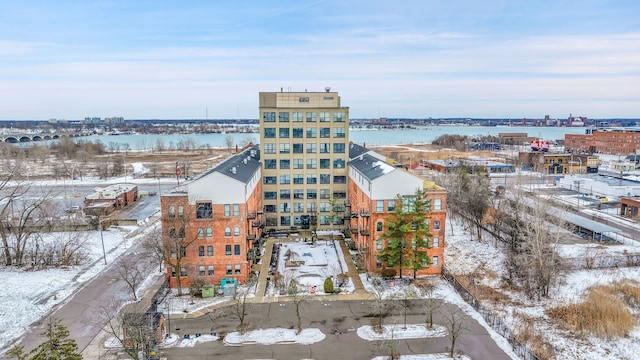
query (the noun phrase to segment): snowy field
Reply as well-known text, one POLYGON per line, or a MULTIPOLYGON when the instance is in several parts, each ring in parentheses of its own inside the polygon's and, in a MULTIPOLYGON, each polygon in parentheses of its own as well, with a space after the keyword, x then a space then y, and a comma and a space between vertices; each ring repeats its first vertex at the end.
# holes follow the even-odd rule
MULTIPOLYGON (((447 228, 445 253, 448 269, 455 274, 466 274, 475 273, 479 282, 507 295, 510 300, 493 306, 489 303, 483 302, 486 307, 490 308, 513 329, 520 327, 523 320, 533 318, 535 322, 535 333, 544 334, 545 340, 551 343, 558 359, 574 360, 600 360, 637 359, 640 352, 640 327, 636 327, 628 338, 604 340, 588 335, 582 335, 559 329, 557 324, 551 321, 545 313, 546 309, 583 300, 589 288, 596 285, 607 284, 625 279, 640 279, 640 268, 635 267, 594 270, 571 271, 559 278, 557 283, 550 291, 550 298, 539 301, 531 301, 522 294, 501 289, 501 277, 506 276, 503 264, 504 255, 487 236, 482 242, 474 241, 475 237, 458 222, 454 220, 452 227, 447 228)), ((576 244, 562 244, 558 249, 561 256, 569 258, 581 258, 592 249, 597 248, 600 255, 634 253, 638 251, 637 246, 596 244, 576 240, 576 244)), ((637 308, 634 315, 638 316, 637 308)))

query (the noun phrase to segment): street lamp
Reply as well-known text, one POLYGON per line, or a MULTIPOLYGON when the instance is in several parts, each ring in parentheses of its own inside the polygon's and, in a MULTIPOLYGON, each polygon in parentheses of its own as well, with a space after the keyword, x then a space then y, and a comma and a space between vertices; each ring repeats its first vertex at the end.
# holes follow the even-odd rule
POLYGON ((106 253, 105 248, 103 234, 103 225, 102 220, 103 219, 99 218, 99 227, 101 239, 102 246, 103 252, 103 256, 105 267, 107 264, 106 257, 106 253))

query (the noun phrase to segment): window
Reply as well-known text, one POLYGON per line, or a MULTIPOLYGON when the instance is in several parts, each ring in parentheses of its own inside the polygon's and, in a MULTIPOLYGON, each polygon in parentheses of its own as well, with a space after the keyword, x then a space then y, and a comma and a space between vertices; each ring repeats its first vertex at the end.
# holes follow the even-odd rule
MULTIPOLYGON (((295 203, 294 202, 293 207, 295 213, 300 213, 304 212, 304 203, 295 203)), ((295 217, 298 218, 300 217, 295 217)))
POLYGON ((277 192, 275 191, 268 191, 264 193, 264 198, 267 200, 273 200, 277 199, 277 192))
POLYGON ((382 250, 382 245, 383 243, 381 239, 378 239, 376 242, 376 249, 378 250, 382 250))
POLYGON ((225 248, 225 253, 228 257, 229 256, 232 254, 231 249, 231 245, 226 245, 225 248))
POLYGON ((300 189, 294 189, 294 199, 304 199, 304 190, 300 189))
POLYGON ((264 146, 264 153, 267 154, 275 154, 276 152, 276 144, 270 143, 265 143, 264 146))
POLYGON ((316 138, 317 136, 317 129, 315 128, 307 128, 306 131, 306 137, 309 138, 316 138))
POLYGON ((204 238, 204 229, 200 227, 200 228, 197 229, 197 237, 200 238, 204 238))
POLYGON ((239 204, 234 204, 233 207, 233 212, 234 216, 238 216, 240 215, 239 212, 239 204))
POLYGON ((301 128, 293 128, 292 131, 292 137, 295 138, 303 138, 304 134, 304 130, 301 128))
POLYGON ((333 184, 346 184, 346 176, 334 176, 333 182, 335 183, 333 184))
POLYGON ((329 212, 330 210, 330 204, 327 202, 320 202, 319 207, 319 211, 322 212, 329 212))
POLYGON ((291 212, 290 211, 289 202, 281 202, 280 205, 280 212, 285 213, 291 212))
POLYGON ((296 154, 300 154, 304 153, 304 144, 300 143, 294 143, 293 146, 293 153, 296 154))
POLYGON ((212 246, 207 246, 207 256, 214 256, 214 247, 212 246))
POLYGON ((335 112, 333 116, 334 116, 334 122, 345 122, 345 113, 343 112, 335 112))
POLYGON ((180 267, 180 276, 182 277, 186 277, 187 275, 187 271, 186 267, 180 267))
POLYGON ((230 215, 230 204, 224 204, 224 215, 225 217, 229 217, 230 215))
POLYGON ((277 167, 277 163, 276 159, 265 159, 264 162, 265 169, 276 169, 277 167))
POLYGON ((307 153, 312 154, 317 152, 317 144, 313 143, 307 143, 307 153))
POLYGON ((432 265, 434 266, 438 266, 438 260, 439 262, 438 256, 433 256, 432 259, 432 265))
POLYGON ((171 277, 175 278, 176 277, 176 273, 174 268, 172 266, 171 269, 171 277))
POLYGON ((330 197, 330 190, 328 189, 320 189, 320 199, 329 199, 330 197))
POLYGON ((384 212, 384 200, 377 200, 376 205, 376 212, 384 212))
POLYGON ((330 223, 330 216, 326 215, 322 215, 319 217, 320 221, 320 225, 329 225, 330 223))
POLYGON ((231 229, 228 225, 226 228, 225 226, 225 237, 230 237, 231 235, 231 229))
POLYGON ((264 205, 264 212, 267 213, 275 213, 276 211, 276 205, 264 205))
POLYGON ((276 132, 275 128, 264 128, 263 133, 264 131, 264 138, 275 138, 276 136, 276 132))
POLYGON ((177 258, 177 253, 176 248, 171 248, 171 258, 177 258))
POLYGON ((316 204, 311 202, 307 203, 307 212, 308 212, 312 213, 316 211, 316 204))
POLYGON ((279 150, 280 154, 286 154, 290 153, 290 144, 288 143, 281 143, 279 147, 280 151, 279 150))
POLYGON ((311 159, 307 159, 307 169, 316 169, 317 167, 317 159, 309 158, 311 159))
POLYGON ((175 216, 175 207, 174 205, 170 205, 168 211, 168 215, 170 218, 174 218, 175 216))
POLYGON ((228 275, 232 275, 232 265, 228 264, 230 265, 226 265, 226 274, 228 275))
POLYGON ((199 276, 205 276, 205 267, 204 265, 200 265, 199 268, 199 276))
POLYGON ((317 178, 315 174, 307 174, 307 184, 316 184, 317 182, 317 178))
POLYGON ((240 236, 240 227, 238 226, 234 226, 234 236, 240 236))
POLYGON ((178 217, 180 218, 184 217, 184 206, 182 205, 178 205, 178 217))
POLYGON ((240 256, 240 245, 234 245, 234 255, 238 256, 239 254, 240 256))
POLYGON ((293 168, 296 169, 303 169, 304 167, 304 159, 299 159, 295 158, 297 159, 293 159, 293 168))
POLYGON ((275 176, 264 176, 264 184, 276 184, 277 182, 277 177, 275 176))
POLYGON ((213 265, 209 265, 208 268, 208 276, 213 276, 214 274, 214 267, 213 265))
POLYGON ((317 197, 317 193, 315 189, 308 189, 307 192, 307 199, 316 199, 317 197))
POLYGON ((287 112, 279 112, 278 115, 279 122, 289 122, 289 113, 287 112))
POLYGON ((197 203, 196 208, 196 219, 212 219, 212 203, 210 202, 200 202, 202 203, 197 203))
POLYGON ((345 166, 345 160, 343 159, 334 159, 333 166, 335 168, 344 168, 345 166))
POLYGON ((240 275, 241 273, 241 265, 237 264, 235 266, 235 275, 240 275))
POLYGON ((330 153, 330 144, 328 143, 321 143, 320 145, 319 143, 320 153, 330 153))
POLYGON ((439 246, 439 238, 435 237, 434 237, 432 241, 432 247, 434 248, 438 248, 439 246))
POLYGON ((334 199, 346 199, 346 191, 335 191, 333 194, 334 199))
POLYGON ((316 113, 314 112, 307 112, 306 115, 306 121, 309 122, 316 122, 316 113))
POLYGON ((207 227, 206 230, 206 237, 211 238, 213 236, 212 233, 212 227, 207 227))
POLYGON ((329 112, 320 112, 320 122, 330 122, 331 119, 330 114, 329 112))
POLYGON ((320 184, 330 184, 331 175, 329 174, 320 174, 320 184))
POLYGON ((263 122, 275 122, 275 112, 264 112, 263 115, 263 122))
POLYGON ((395 199, 391 199, 387 201, 388 205, 388 211, 391 212, 395 210, 395 199))
POLYGON ((329 138, 331 133, 330 130, 332 129, 328 128, 320 128, 320 138, 329 138))
POLYGON ((379 231, 383 231, 383 223, 381 222, 377 222, 376 227, 376 231, 381 232, 379 231))
POLYGON ((291 225, 290 216, 281 216, 280 218, 280 222, 281 226, 289 226, 291 225))
POLYGON ((290 175, 286 174, 282 174, 284 175, 280 175, 280 184, 290 184, 290 175))
POLYGON ((334 128, 333 131, 333 137, 336 138, 344 138, 346 137, 345 132, 345 128, 334 128))
POLYGON ((280 199, 290 199, 290 190, 288 189, 282 189, 284 190, 280 190, 280 199))
POLYGON ((345 144, 343 143, 334 143, 333 146, 333 152, 336 153, 345 153, 345 144))
POLYGON ((433 206, 434 211, 437 211, 442 210, 442 199, 438 198, 437 198, 435 199, 434 200, 434 208, 433 206))
POLYGON ((279 138, 289 138, 290 134, 290 129, 288 128, 279 128, 279 138))
POLYGON ((294 174, 294 184, 304 184, 304 176, 301 174, 294 174))
POLYGON ((330 159, 326 159, 326 158, 324 159, 320 159, 320 169, 329 169, 330 167, 330 159))
POLYGON ((184 239, 186 235, 186 232, 184 227, 183 227, 179 229, 179 233, 178 234, 179 238, 184 239))
POLYGON ((434 220, 433 223, 433 229, 435 230, 439 230, 440 228, 440 221, 438 220, 434 220))
MULTIPOLYGON (((292 122, 302 122, 303 120, 303 116, 304 116, 303 112, 293 112, 292 115, 292 122)), ((307 100, 308 103, 308 98, 306 98, 307 100)))

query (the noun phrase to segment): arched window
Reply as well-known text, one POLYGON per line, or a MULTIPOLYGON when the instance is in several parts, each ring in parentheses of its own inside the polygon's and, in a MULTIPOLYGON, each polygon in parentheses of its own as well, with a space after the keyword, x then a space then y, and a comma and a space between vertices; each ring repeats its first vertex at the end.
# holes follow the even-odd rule
POLYGON ((381 232, 379 231, 383 231, 383 224, 380 220, 378 223, 377 221, 376 227, 376 231, 381 232))
POLYGON ((175 228, 171 228, 169 231, 169 235, 170 239, 175 240, 173 239, 177 239, 177 233, 175 228))
POLYGON ((225 236, 227 237, 231 236, 231 228, 227 226, 226 228, 225 226, 225 236))
POLYGON ((234 229, 234 236, 240 236, 240 228, 239 226, 235 226, 234 229))

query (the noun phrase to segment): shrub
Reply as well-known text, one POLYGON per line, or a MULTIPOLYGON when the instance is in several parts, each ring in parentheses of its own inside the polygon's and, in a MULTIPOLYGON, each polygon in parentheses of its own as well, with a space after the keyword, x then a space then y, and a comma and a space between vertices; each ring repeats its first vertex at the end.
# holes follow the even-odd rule
POLYGON ((334 291, 334 285, 332 279, 329 277, 327 277, 324 282, 324 292, 327 293, 333 293, 334 291))
POLYGON ((381 277, 382 275, 383 279, 390 279, 395 277, 397 272, 397 270, 395 269, 383 269, 381 272, 381 277))
POLYGON ((195 296, 203 294, 202 293, 202 287, 206 285, 205 281, 201 278, 197 278, 192 281, 189 286, 189 291, 191 295, 191 296, 195 296))
POLYGON ((337 275, 336 281, 336 285, 339 287, 345 286, 348 285, 349 275, 346 273, 341 273, 337 275))

